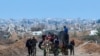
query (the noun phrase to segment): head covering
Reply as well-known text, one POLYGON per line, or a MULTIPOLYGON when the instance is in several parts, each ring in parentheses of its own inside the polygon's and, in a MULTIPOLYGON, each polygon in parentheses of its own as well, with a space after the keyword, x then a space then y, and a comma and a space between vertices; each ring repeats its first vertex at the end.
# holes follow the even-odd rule
POLYGON ((66 28, 66 26, 63 27, 66 28))
POLYGON ((68 33, 68 29, 65 25, 64 28, 64 32, 68 33))

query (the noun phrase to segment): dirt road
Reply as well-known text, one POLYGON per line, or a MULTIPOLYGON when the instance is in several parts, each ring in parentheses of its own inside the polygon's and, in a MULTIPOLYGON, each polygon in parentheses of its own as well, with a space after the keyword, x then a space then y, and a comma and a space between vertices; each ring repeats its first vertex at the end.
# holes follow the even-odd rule
MULTIPOLYGON (((0 56, 27 56, 29 54, 27 53, 27 48, 25 47, 25 40, 21 40, 14 44, 11 45, 9 46, 3 46, 3 45, 0 45, 0 56)), ((75 55, 74 56, 100 56, 100 54, 96 52, 86 52, 84 50, 88 50, 88 49, 91 48, 90 51, 96 51, 96 50, 91 50, 91 49, 93 49, 94 46, 94 49, 98 47, 100 47, 100 46, 97 45, 97 47, 96 46, 92 45, 92 48, 91 48, 91 46, 88 48, 87 49, 82 48, 85 47, 85 45, 88 45, 88 42, 85 42, 83 44, 80 44, 79 46, 75 47, 75 55)), ((37 54, 36 54, 37 56, 43 56, 43 50, 41 50, 37 47, 37 54)), ((53 56, 53 54, 50 54, 50 56, 53 56)), ((99 48, 97 50, 99 50, 100 51, 99 48)), ((59 56, 62 56, 61 54, 59 56)))

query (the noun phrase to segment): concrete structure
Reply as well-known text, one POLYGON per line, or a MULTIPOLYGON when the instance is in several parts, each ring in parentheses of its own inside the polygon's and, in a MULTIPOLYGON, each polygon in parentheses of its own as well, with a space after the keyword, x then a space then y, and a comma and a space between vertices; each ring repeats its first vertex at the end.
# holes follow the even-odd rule
POLYGON ((31 33, 33 34, 31 35, 42 35, 42 31, 35 31, 31 33))
POLYGON ((91 30, 89 35, 97 35, 95 34, 99 31, 95 30, 91 30))

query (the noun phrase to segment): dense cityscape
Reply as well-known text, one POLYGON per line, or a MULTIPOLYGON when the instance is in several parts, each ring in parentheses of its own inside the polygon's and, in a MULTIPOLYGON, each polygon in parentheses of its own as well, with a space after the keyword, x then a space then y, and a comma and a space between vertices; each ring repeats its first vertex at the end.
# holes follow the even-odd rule
POLYGON ((1 31, 0 35, 6 34, 10 33, 8 34, 13 34, 11 33, 16 32, 18 34, 24 34, 26 32, 40 31, 47 30, 63 30, 63 27, 64 25, 68 27, 69 31, 73 31, 71 32, 78 31, 86 31, 97 30, 95 29, 99 28, 100 22, 99 24, 99 20, 93 19, 90 20, 86 19, 79 19, 81 18, 73 19, 67 19, 53 18, 47 18, 41 19, 36 18, 32 19, 23 19, 19 20, 9 19, 0 19, 0 31, 1 31))

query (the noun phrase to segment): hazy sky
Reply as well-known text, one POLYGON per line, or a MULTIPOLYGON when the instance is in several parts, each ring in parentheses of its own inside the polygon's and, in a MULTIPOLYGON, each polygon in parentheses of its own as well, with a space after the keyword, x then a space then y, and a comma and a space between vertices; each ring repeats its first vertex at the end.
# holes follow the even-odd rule
POLYGON ((21 18, 79 18, 77 17, 84 18, 96 18, 96 19, 100 18, 100 0, 0 0, 0 18, 6 18, 4 19, 11 18, 16 18, 14 19, 21 18))

